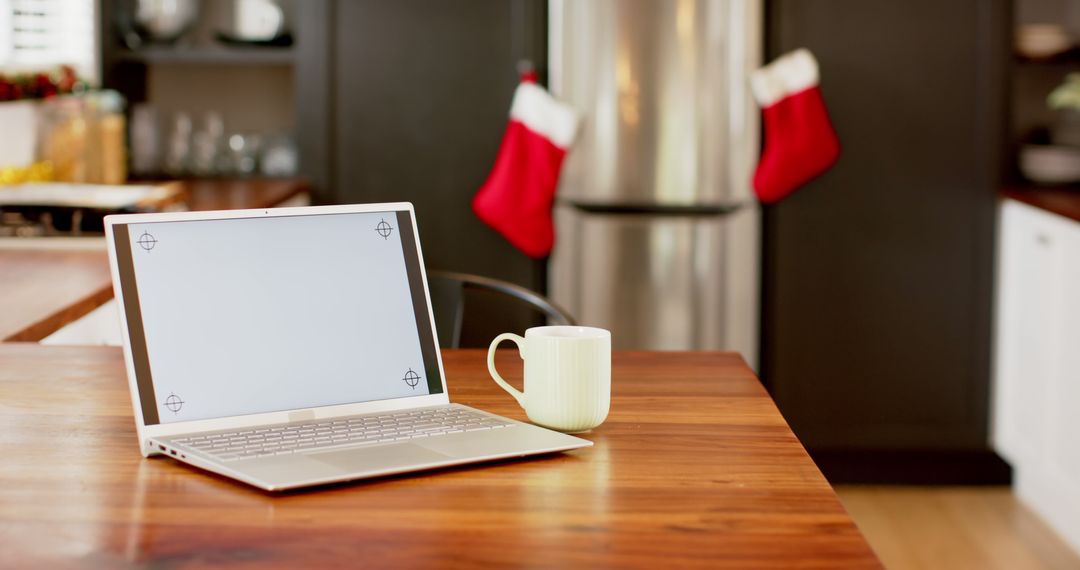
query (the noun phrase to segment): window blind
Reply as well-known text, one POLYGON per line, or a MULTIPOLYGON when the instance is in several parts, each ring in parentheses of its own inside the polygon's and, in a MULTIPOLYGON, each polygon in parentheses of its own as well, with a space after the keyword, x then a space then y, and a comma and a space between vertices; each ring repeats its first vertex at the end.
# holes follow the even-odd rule
POLYGON ((97 83, 97 37, 96 0, 0 0, 0 69, 7 71, 23 71, 46 70, 65 64, 73 67, 80 77, 92 83, 97 83))

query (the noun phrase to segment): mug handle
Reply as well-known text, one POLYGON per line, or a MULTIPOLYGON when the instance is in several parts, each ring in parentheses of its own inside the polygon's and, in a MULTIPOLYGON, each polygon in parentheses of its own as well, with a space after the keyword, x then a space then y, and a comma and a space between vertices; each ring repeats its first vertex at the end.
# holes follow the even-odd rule
POLYGON ((495 338, 489 347, 487 363, 489 372, 495 382, 512 396, 524 408, 524 394, 505 381, 498 373, 495 366, 494 359, 497 347, 503 340, 512 340, 518 347, 519 356, 523 359, 525 358, 521 352, 525 341, 524 337, 511 333, 502 333, 495 338))

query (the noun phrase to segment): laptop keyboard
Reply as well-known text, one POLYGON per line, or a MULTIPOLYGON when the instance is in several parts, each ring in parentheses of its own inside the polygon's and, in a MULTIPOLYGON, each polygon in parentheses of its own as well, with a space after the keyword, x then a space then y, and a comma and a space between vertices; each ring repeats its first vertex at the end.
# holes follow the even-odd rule
POLYGON ((353 446, 360 444, 375 444, 430 437, 453 433, 504 428, 512 423, 466 408, 452 406, 439 408, 403 411, 253 428, 224 432, 217 432, 172 438, 171 441, 222 461, 229 461, 353 446))

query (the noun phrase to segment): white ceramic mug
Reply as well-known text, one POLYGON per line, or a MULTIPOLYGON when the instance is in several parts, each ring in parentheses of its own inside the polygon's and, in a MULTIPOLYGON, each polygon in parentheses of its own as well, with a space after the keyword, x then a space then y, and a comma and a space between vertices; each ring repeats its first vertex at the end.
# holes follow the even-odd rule
POLYGON ((566 432, 586 431, 600 425, 606 418, 610 407, 611 363, 611 347, 610 332, 599 328, 572 326, 541 326, 527 329, 524 337, 510 333, 502 333, 491 342, 488 354, 488 366, 490 374, 497 383, 518 401, 532 422, 545 427, 566 432), (494 360, 497 347, 503 340, 511 340, 518 345, 519 353, 524 362, 524 391, 519 391, 507 383, 496 371, 494 360))

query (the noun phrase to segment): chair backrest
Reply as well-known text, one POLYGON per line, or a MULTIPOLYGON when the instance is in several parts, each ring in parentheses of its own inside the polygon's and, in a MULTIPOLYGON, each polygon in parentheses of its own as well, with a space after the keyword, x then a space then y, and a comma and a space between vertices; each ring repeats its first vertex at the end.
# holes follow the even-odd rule
POLYGON ((519 285, 502 280, 471 274, 434 270, 429 270, 427 274, 439 342, 442 348, 460 348, 462 330, 465 320, 465 293, 469 290, 479 290, 497 293, 516 300, 530 307, 547 318, 549 324, 558 325, 576 325, 576 321, 568 312, 540 294, 519 285))

